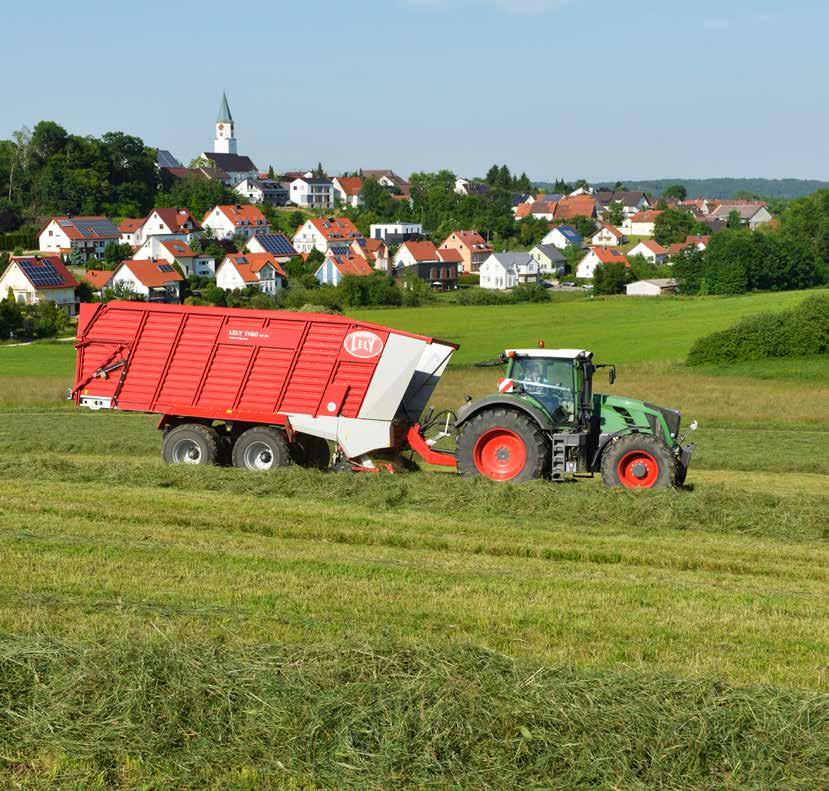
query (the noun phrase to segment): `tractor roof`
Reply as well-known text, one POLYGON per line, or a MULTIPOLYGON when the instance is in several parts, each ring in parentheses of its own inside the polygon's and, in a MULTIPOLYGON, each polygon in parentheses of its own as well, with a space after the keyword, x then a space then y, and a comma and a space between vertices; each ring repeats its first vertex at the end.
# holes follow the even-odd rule
POLYGON ((537 348, 531 348, 527 349, 509 349, 505 350, 507 355, 511 355, 523 357, 536 357, 566 359, 575 359, 581 356, 592 357, 592 353, 586 350, 576 349, 559 349, 537 348))

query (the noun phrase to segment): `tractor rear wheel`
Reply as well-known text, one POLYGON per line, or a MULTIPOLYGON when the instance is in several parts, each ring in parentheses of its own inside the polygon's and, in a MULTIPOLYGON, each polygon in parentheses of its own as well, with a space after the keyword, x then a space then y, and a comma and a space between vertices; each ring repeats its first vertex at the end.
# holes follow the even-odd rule
POLYGON ((535 421, 528 416, 516 410, 501 408, 494 408, 480 412, 461 427, 457 445, 457 463, 459 474, 466 476, 482 476, 498 481, 522 482, 542 477, 548 472, 550 451, 548 440, 535 421))
POLYGON ((196 423, 186 423, 177 426, 165 432, 162 444, 162 459, 169 464, 214 465, 219 462, 220 450, 220 439, 217 431, 209 426, 196 423))
POLYGON ((614 441, 605 449, 602 456, 601 471, 603 481, 608 487, 643 488, 666 488, 675 484, 676 461, 665 443, 652 435, 640 434, 630 434, 614 441))
POLYGON ((288 465, 291 461, 289 445, 283 431, 269 426, 255 426, 242 433, 234 443, 231 456, 234 467, 255 471, 268 471, 288 465))

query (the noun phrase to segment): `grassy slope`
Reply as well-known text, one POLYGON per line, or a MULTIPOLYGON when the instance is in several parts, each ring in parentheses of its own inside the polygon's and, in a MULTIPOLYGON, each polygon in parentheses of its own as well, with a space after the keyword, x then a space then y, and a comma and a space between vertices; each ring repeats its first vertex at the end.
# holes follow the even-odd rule
MULTIPOLYGON (((162 466, 151 416, 78 412, 57 400, 71 373, 71 348, 47 345, 0 350, 0 474, 4 483, 0 517, 0 784, 73 788, 81 786, 384 787, 413 784, 513 787, 787 786, 809 788, 827 785, 827 631, 826 426, 817 406, 829 397, 823 361, 773 361, 753 369, 689 371, 663 359, 624 365, 616 391, 682 407, 703 422, 688 491, 636 494, 606 491, 597 482, 496 486, 433 473, 398 478, 325 475, 294 470, 272 476, 162 466), (803 369, 816 373, 807 381, 790 377, 803 369)), ((448 374, 435 400, 449 404, 491 389, 498 370, 460 368, 448 374)), ((654 332, 667 336, 664 310, 625 303, 654 332)), ((593 349, 605 330, 577 311, 573 315, 593 349)), ((398 326, 412 311, 384 311, 371 318, 398 326)), ((504 309, 542 316, 578 304, 504 309)), ((683 302, 690 323, 708 301, 683 302)), ((493 327, 475 338, 482 359, 493 327)), ((458 309, 442 307, 428 312, 458 318, 458 309)), ((669 360, 686 341, 670 337, 669 360)), ((586 304, 601 311, 620 309, 613 302, 586 304)))

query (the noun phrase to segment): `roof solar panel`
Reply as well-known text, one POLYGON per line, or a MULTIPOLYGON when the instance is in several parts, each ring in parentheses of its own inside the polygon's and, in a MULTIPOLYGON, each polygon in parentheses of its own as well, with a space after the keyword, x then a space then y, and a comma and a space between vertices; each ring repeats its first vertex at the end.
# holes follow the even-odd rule
POLYGON ((47 261, 36 262, 32 259, 18 259, 18 264, 31 283, 36 287, 60 286, 64 283, 63 277, 59 274, 51 263, 47 261))
POLYGON ((119 234, 117 228, 109 219, 103 218, 84 219, 76 218, 73 222, 76 228, 84 235, 95 235, 101 237, 118 237, 119 234))
POLYGON ((174 267, 168 264, 159 264, 158 267, 159 271, 166 272, 170 272, 174 271, 174 267))
POLYGON ((259 237, 259 241, 266 251, 274 255, 288 255, 292 256, 296 254, 295 250, 288 239, 284 235, 278 234, 267 234, 259 237))

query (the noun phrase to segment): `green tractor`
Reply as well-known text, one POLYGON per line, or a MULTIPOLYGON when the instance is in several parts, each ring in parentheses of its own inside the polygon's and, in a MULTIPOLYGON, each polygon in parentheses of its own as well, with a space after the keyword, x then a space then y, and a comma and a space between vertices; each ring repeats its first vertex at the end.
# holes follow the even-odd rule
POLYGON ((593 392, 593 377, 598 368, 608 368, 610 385, 616 380, 615 365, 594 365, 591 352, 582 349, 509 349, 495 360, 477 364, 481 366, 507 365, 505 376, 499 380, 499 392, 474 401, 470 399, 458 412, 455 423, 457 470, 464 476, 482 476, 501 481, 521 482, 537 478, 561 479, 570 475, 591 475, 599 471, 606 485, 630 488, 651 488, 675 486, 683 484, 694 445, 683 445, 686 436, 697 427, 695 422, 680 436, 680 411, 633 399, 593 392))

